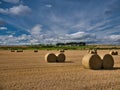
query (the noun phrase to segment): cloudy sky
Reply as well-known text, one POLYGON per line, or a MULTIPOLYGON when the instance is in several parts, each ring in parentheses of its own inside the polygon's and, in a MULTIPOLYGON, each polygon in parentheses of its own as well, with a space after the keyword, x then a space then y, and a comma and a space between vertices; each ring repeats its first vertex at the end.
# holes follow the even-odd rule
POLYGON ((0 45, 13 45, 32 44, 36 44, 40 43, 43 44, 63 42, 79 42, 83 41, 92 44, 120 44, 120 0, 0 0, 0 45))

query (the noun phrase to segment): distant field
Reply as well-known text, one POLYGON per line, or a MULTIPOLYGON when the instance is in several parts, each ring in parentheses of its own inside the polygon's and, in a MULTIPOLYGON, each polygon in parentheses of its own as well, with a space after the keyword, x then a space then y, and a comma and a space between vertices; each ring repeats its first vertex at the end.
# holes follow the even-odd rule
MULTIPOLYGON (((46 63, 44 60, 44 58, 45 54, 49 52, 58 53, 58 51, 56 50, 48 50, 50 51, 44 50, 39 50, 39 52, 35 52, 32 50, 25 50, 22 52, 10 52, 10 50, 0 50, 0 90, 120 90, 120 54, 115 56, 113 56, 115 61, 114 68, 115 69, 109 70, 96 70, 84 69, 81 64, 82 57, 87 53, 87 50, 66 50, 65 52, 66 58, 66 62, 64 63, 46 63)), ((98 53, 101 54, 109 53, 109 50, 98 50, 98 53)))

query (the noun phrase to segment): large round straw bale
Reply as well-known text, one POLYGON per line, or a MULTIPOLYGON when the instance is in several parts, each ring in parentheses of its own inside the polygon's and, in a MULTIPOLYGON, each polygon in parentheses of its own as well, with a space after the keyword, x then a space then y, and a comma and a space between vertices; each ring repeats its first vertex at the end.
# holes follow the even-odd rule
POLYGON ((103 55, 101 55, 102 63, 102 67, 105 69, 109 69, 113 68, 114 64, 114 60, 112 56, 113 55, 107 54, 103 55))
POLYGON ((48 62, 56 62, 57 57, 56 56, 54 53, 47 53, 45 56, 45 61, 48 62))
POLYGON ((85 67, 83 68, 96 69, 101 69, 102 63, 102 61, 99 55, 95 54, 89 54, 85 55, 82 59, 82 65, 85 67))
POLYGON ((64 62, 66 58, 65 54, 61 53, 58 53, 56 54, 57 58, 57 62, 64 62))

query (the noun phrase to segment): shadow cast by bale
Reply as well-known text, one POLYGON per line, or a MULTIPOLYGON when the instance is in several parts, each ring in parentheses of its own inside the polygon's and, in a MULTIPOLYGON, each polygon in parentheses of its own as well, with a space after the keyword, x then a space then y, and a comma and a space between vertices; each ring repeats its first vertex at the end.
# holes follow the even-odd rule
POLYGON ((115 67, 106 69, 104 68, 98 70, 120 70, 120 67, 115 67))
POLYGON ((63 63, 75 63, 72 61, 66 61, 63 63))
POLYGON ((114 70, 120 70, 120 67, 113 67, 114 70))
POLYGON ((59 63, 75 63, 72 61, 65 61, 63 62, 56 62, 59 63))

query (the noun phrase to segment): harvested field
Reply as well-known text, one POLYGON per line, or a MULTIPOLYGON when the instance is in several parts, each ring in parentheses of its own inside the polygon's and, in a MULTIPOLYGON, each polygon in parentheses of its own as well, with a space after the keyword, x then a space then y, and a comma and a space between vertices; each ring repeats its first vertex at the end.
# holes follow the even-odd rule
MULTIPOLYGON (((49 63, 45 62, 44 57, 48 52, 57 53, 57 49, 56 51, 39 50, 39 52, 37 53, 35 53, 31 50, 24 50, 26 51, 20 53, 8 51, 2 51, 1 49, 0 54, 0 90, 120 90, 120 55, 117 55, 113 56, 114 60, 114 68, 111 70, 96 70, 84 69, 81 63, 82 57, 88 52, 85 50, 66 50, 65 53, 66 57, 66 61, 63 63, 49 63)), ((109 53, 109 50, 102 50, 97 52, 99 54, 104 54, 109 53)))

